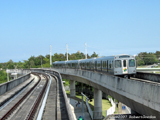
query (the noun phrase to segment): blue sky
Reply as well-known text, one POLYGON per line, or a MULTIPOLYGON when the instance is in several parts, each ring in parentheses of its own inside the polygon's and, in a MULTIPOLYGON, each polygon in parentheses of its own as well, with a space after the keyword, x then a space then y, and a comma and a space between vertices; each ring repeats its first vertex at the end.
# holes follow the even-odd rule
POLYGON ((49 54, 49 46, 52 45, 52 54, 57 53, 66 53, 66 42, 68 45, 69 53, 75 53, 78 51, 85 52, 85 48, 84 44, 87 43, 87 51, 90 56, 94 51, 100 55, 100 56, 104 56, 120 54, 129 54, 133 55, 142 52, 153 52, 160 51, 160 0, 91 0, 42 0, 1 0, 0 3, 0 63, 9 61, 11 59, 15 62, 19 61, 26 60, 32 55, 36 56, 49 54))

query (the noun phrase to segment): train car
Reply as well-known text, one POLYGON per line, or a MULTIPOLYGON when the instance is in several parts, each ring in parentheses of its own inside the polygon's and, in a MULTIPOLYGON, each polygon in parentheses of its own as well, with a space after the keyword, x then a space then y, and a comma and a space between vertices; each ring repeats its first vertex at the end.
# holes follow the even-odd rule
POLYGON ((66 64, 66 61, 56 61, 54 62, 53 63, 53 67, 56 68, 65 68, 66 64))
POLYGON ((115 75, 119 76, 123 76, 128 77, 132 76, 136 74, 136 68, 135 57, 130 55, 114 55, 116 56, 111 56, 107 57, 97 58, 95 61, 95 67, 96 71, 100 71, 115 75))
POLYGON ((69 60, 71 61, 66 61, 66 68, 68 68, 79 69, 79 61, 81 60, 69 60))
POLYGON ((92 58, 90 59, 84 59, 79 61, 80 64, 79 65, 81 69, 90 70, 94 70, 95 69, 94 60, 97 58, 92 58))
POLYGON ((131 55, 113 55, 115 56, 110 56, 98 58, 94 58, 88 59, 79 60, 61 61, 55 62, 54 61, 53 66, 57 68, 62 68, 66 67, 67 68, 78 69, 91 70, 106 73, 118 76, 121 76, 130 78, 130 76, 132 76, 136 74, 136 66, 135 57, 131 55))
POLYGON ((97 58, 95 61, 95 67, 96 71, 100 71, 112 74, 115 72, 113 72, 114 70, 113 64, 114 60, 114 56, 106 56, 108 57, 97 58))

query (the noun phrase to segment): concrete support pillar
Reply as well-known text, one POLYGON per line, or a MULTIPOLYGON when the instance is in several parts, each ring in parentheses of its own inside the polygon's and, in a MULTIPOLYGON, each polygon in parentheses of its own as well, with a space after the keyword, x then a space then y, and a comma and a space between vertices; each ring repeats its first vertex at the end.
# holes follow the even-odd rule
POLYGON ((102 91, 98 89, 94 88, 94 120, 101 120, 102 118, 102 91))
POLYGON ((71 97, 75 97, 75 80, 70 80, 70 95, 71 97))

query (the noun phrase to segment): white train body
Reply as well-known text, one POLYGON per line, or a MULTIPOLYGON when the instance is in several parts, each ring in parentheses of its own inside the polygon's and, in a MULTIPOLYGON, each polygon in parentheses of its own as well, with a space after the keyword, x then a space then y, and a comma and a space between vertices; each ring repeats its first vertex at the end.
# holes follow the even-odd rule
POLYGON ((135 57, 130 55, 114 55, 116 56, 112 56, 97 58, 85 59, 79 60, 61 61, 53 62, 53 67, 56 68, 67 68, 78 69, 89 70, 102 72, 114 75, 121 76, 127 76, 129 77, 134 75, 135 73, 136 75, 136 66, 135 57))

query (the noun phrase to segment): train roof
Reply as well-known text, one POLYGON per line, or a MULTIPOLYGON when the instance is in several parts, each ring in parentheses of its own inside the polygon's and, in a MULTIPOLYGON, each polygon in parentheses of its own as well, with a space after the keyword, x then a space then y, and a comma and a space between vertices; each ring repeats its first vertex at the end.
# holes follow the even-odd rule
POLYGON ((68 60, 70 61, 66 61, 66 63, 76 63, 80 61, 81 60, 68 60))
POLYGON ((93 61, 97 58, 95 56, 94 58, 87 59, 83 59, 79 61, 82 62, 93 61))
POLYGON ((108 59, 113 59, 115 57, 113 56, 106 56, 98 58, 95 60, 99 60, 108 59))
POLYGON ((61 64, 67 62, 65 61, 57 61, 53 62, 53 64, 61 64))
POLYGON ((118 58, 122 58, 120 59, 127 58, 131 58, 129 57, 136 58, 132 55, 125 54, 121 54, 119 55, 107 56, 96 58, 96 57, 88 59, 82 59, 76 60, 62 61, 56 61, 52 63, 55 64, 59 64, 72 63, 83 62, 87 62, 97 60, 111 59, 118 58))

